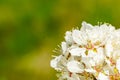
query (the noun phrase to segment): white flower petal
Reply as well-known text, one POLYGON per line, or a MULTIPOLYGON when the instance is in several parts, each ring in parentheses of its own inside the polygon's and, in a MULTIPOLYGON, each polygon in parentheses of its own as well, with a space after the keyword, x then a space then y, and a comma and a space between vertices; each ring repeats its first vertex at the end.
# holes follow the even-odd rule
POLYGON ((59 61, 60 61, 62 56, 61 55, 55 58, 56 59, 51 60, 50 65, 51 67, 57 70, 61 70, 58 66, 59 61))
POLYGON ((119 58, 116 63, 116 67, 118 70, 120 74, 120 58, 119 58))
POLYGON ((108 41, 106 45, 105 44, 105 49, 106 53, 105 51, 107 57, 111 57, 112 55, 113 48, 111 42, 112 41, 108 41))
POLYGON ((93 57, 82 57, 81 63, 82 61, 85 65, 87 69, 91 69, 93 65, 94 67, 95 65, 95 61, 91 58, 93 57))
POLYGON ((65 37, 65 39, 68 44, 72 44, 73 43, 72 32, 68 31, 67 30, 65 37))
POLYGON ((88 29, 89 30, 93 29, 93 26, 91 24, 87 23, 85 21, 83 22, 82 23, 81 31, 86 31, 88 29))
POLYGON ((67 50, 67 46, 66 42, 62 42, 61 46, 62 48, 63 53, 65 53, 67 50))
POLYGON ((105 59, 104 50, 103 48, 97 48, 97 54, 96 52, 94 57, 93 55, 93 60, 95 61, 96 65, 100 65, 103 64, 105 59))
POLYGON ((81 56, 81 54, 82 54, 87 50, 84 48, 80 48, 76 47, 78 48, 74 48, 69 51, 72 56, 81 56))
POLYGON ((97 80, 110 80, 109 77, 110 76, 107 76, 100 72, 98 76, 97 80))
POLYGON ((85 69, 86 72, 93 73, 93 74, 96 73, 96 70, 92 69, 92 68, 88 69, 85 69))
POLYGON ((86 34, 78 30, 73 30, 72 36, 74 41, 76 41, 74 42, 80 45, 86 45, 87 43, 87 39, 86 34))
POLYGON ((115 27, 109 24, 110 25, 105 24, 101 24, 103 25, 100 25, 100 28, 101 30, 107 32, 105 33, 111 32, 115 30, 115 27))
POLYGON ((84 70, 84 66, 79 62, 75 61, 71 61, 67 63, 67 68, 70 72, 77 73, 82 73, 84 70))

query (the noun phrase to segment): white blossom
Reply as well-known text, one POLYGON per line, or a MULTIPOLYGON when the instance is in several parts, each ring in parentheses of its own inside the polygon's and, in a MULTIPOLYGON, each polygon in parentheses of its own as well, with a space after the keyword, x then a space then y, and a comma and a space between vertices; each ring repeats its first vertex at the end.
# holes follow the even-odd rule
POLYGON ((81 29, 74 29, 71 31, 67 31, 65 35, 65 42, 64 40, 61 44, 61 52, 59 56, 57 56, 53 59, 52 59, 50 63, 51 67, 60 72, 62 73, 58 76, 59 80, 95 80, 93 79, 100 80, 120 80, 120 29, 115 29, 115 27, 111 25, 106 23, 97 25, 94 26, 83 21, 81 29))

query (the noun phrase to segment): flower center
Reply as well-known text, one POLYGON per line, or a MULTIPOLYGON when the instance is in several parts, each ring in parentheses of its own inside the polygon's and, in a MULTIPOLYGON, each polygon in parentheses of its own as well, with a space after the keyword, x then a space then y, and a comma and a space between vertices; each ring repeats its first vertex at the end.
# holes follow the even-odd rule
POLYGON ((94 45, 92 43, 88 43, 86 46, 86 49, 90 50, 94 48, 94 45))

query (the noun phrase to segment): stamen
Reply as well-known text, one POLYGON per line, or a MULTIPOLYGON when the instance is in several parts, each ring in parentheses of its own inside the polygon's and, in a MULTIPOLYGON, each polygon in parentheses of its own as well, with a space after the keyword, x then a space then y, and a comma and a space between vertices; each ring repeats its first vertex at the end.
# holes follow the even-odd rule
POLYGON ((69 72, 69 77, 72 77, 72 72, 69 72))

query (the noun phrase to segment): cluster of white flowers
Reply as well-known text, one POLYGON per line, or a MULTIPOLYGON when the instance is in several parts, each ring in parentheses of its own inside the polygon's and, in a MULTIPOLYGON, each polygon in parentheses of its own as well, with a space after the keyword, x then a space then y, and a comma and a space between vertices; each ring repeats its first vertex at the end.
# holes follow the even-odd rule
POLYGON ((65 37, 65 42, 64 40, 61 44, 61 51, 60 55, 51 60, 51 67, 60 72, 59 79, 60 80, 120 80, 120 29, 115 29, 112 25, 108 24, 104 24, 93 26, 92 25, 85 22, 83 22, 82 25, 81 29, 75 29, 71 31, 67 31, 65 37))

